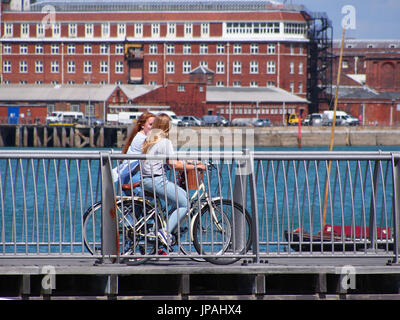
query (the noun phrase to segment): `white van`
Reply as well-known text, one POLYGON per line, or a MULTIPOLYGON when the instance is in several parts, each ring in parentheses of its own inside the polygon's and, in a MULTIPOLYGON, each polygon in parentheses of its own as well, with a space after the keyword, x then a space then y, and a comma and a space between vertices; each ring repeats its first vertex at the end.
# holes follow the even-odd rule
POLYGON ((50 116, 46 117, 46 122, 47 124, 54 123, 66 123, 70 124, 71 123, 76 123, 80 120, 84 120, 84 114, 81 112, 75 112, 69 111, 71 112, 63 111, 55 111, 50 114, 50 116))
MULTIPOLYGON (((359 125, 359 123, 358 119, 350 115, 343 111, 336 111, 336 118, 335 125, 359 125)), ((322 117, 322 124, 325 125, 331 126, 333 122, 333 118, 334 112, 333 110, 327 110, 329 111, 324 111, 322 117)))
POLYGON ((157 115, 161 113, 164 113, 171 117, 171 123, 174 125, 181 125, 182 121, 182 120, 178 118, 176 114, 172 111, 158 110, 150 110, 148 111, 156 115, 157 115))

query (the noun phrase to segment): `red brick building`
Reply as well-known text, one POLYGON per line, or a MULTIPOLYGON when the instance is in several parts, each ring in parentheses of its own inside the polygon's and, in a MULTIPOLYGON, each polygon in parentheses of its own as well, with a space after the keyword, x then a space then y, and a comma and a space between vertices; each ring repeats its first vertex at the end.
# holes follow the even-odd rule
MULTIPOLYGON (((343 46, 342 71, 339 90, 338 109, 346 111, 357 117, 360 116, 364 125, 400 125, 400 40, 364 40, 346 39, 343 46)), ((333 80, 336 85, 341 41, 334 41, 333 80)), ((325 105, 321 109, 333 108, 335 87, 331 95, 331 102, 329 106, 325 105)))
POLYGON ((71 3, 67 1, 37 1, 29 6, 29 1, 12 1, 1 5, 1 81, 5 84, 51 84, 56 85, 91 84, 138 84, 166 86, 170 83, 182 83, 194 81, 192 71, 201 66, 213 73, 210 85, 222 87, 278 87, 304 98, 307 90, 307 54, 309 40, 307 34, 309 17, 302 6, 276 5, 269 1, 208 1, 202 2, 190 0, 186 3, 175 1, 160 2, 149 0, 139 4, 131 1, 111 2, 84 1, 71 3))

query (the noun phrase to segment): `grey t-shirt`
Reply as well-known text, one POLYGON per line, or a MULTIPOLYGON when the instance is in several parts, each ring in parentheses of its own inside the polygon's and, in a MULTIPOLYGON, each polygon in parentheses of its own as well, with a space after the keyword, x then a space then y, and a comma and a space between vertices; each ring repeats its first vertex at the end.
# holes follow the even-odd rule
MULTIPOLYGON (((142 176, 160 175, 164 174, 163 165, 164 167, 165 161, 163 160, 144 160, 142 164, 142 176)), ((172 142, 168 138, 164 138, 158 142, 153 146, 150 149, 147 154, 150 155, 159 155, 172 156, 174 153, 172 142)))

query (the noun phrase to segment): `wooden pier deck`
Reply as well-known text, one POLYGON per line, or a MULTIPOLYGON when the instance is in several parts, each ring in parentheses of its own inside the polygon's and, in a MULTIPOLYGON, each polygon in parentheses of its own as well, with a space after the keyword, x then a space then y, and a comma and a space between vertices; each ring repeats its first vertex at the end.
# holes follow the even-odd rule
POLYGON ((391 264, 386 257, 356 258, 281 258, 272 258, 255 265, 249 261, 242 261, 226 266, 218 266, 205 262, 199 262, 181 258, 170 260, 153 260, 138 266, 130 266, 126 264, 100 263, 94 259, 87 258, 59 259, 19 258, 0 258, 0 297, 15 299, 148 299, 194 300, 211 299, 240 299, 261 300, 288 299, 400 299, 400 265, 391 264))

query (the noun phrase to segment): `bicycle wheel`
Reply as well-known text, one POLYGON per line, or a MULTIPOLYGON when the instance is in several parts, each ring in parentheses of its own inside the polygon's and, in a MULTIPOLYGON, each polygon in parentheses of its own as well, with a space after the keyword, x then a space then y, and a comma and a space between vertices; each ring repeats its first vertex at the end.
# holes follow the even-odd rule
MULTIPOLYGON (((141 201, 133 201, 129 199, 117 201, 117 208, 119 220, 119 243, 120 253, 124 261, 128 260, 130 264, 137 264, 144 263, 150 257, 139 257, 142 255, 150 255, 155 253, 155 237, 150 235, 146 236, 148 230, 154 227, 154 219, 150 219, 148 214, 145 220, 143 216, 144 210, 144 203, 141 201)), ((86 248, 92 255, 101 254, 101 202, 98 202, 89 208, 85 213, 83 219, 83 240, 86 248)), ((153 208, 150 205, 145 208, 149 211, 153 208)))
POLYGON ((211 214, 210 206, 206 204, 201 213, 196 216, 193 229, 193 242, 196 249, 201 255, 210 256, 203 259, 214 264, 225 265, 238 261, 241 257, 229 257, 229 255, 240 255, 246 253, 249 249, 251 245, 251 218, 248 212, 242 208, 242 206, 229 200, 223 199, 217 199, 210 202, 214 212, 214 215, 211 214))

